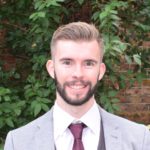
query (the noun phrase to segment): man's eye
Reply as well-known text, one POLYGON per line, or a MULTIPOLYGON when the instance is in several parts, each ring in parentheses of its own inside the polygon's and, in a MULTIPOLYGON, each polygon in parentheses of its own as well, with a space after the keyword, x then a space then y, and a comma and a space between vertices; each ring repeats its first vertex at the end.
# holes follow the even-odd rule
POLYGON ((95 62, 91 61, 87 61, 86 60, 85 65, 89 67, 91 66, 94 66, 95 64, 95 62))
POLYGON ((71 61, 67 60, 66 60, 62 62, 64 63, 62 64, 67 65, 71 65, 71 61))

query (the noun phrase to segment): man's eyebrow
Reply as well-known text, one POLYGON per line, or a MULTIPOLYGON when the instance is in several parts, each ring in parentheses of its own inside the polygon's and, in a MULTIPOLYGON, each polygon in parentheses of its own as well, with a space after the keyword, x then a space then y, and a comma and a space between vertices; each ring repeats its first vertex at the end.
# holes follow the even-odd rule
MULTIPOLYGON (((72 61, 74 59, 67 57, 63 57, 65 58, 60 58, 59 62, 60 61, 64 61, 69 60, 67 61, 72 61)), ((90 58, 91 59, 85 59, 84 62, 88 62, 87 61, 91 62, 98 63, 98 61, 94 59, 90 58)))
POLYGON ((98 61, 94 59, 87 59, 84 61, 90 61, 96 63, 98 63, 98 61))
POLYGON ((71 58, 65 57, 66 58, 61 58, 60 61, 69 60, 73 60, 71 58))

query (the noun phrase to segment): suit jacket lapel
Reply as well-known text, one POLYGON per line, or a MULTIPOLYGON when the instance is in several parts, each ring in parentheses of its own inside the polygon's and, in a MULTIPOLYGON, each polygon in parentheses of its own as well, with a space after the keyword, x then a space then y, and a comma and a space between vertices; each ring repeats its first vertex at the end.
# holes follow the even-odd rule
MULTIPOLYGON (((100 111, 101 119, 103 120, 101 120, 103 128, 104 137, 105 145, 106 150, 120 150, 121 148, 121 134, 118 124, 117 126, 117 122, 114 122, 114 120, 112 118, 111 114, 110 114, 101 108, 100 107, 100 111)), ((100 142, 99 144, 101 144, 100 142)))
POLYGON ((54 141, 53 126, 53 117, 52 113, 53 111, 52 109, 42 117, 45 117, 43 118, 42 118, 42 122, 41 120, 37 126, 38 130, 35 136, 35 143, 36 141, 35 147, 36 145, 36 150, 55 150, 54 141))
MULTIPOLYGON (((35 140, 35 150, 55 150, 54 138, 53 129, 53 107, 49 112, 44 115, 42 119, 37 126, 37 132, 34 139, 32 140, 35 140)), ((116 121, 115 123, 111 115, 101 108, 99 108, 101 117, 101 123, 103 127, 103 132, 104 136, 105 146, 106 150, 120 150, 121 148, 121 133, 118 125, 116 121)), ((99 142, 99 146, 98 146, 100 149, 101 145, 100 147, 101 142, 99 142)))

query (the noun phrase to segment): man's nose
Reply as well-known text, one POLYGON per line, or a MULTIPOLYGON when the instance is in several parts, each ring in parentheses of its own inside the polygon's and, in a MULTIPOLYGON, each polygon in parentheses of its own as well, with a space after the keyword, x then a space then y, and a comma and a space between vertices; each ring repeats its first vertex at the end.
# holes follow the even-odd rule
POLYGON ((74 68, 73 73, 73 77, 79 78, 83 77, 83 69, 81 65, 76 65, 74 68))

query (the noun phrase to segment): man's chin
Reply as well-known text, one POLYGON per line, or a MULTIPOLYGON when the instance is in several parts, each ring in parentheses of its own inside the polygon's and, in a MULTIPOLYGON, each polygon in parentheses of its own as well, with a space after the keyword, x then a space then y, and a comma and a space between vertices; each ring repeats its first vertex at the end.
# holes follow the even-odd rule
POLYGON ((88 101, 89 101, 90 98, 82 97, 78 98, 80 97, 77 98, 69 97, 65 98, 64 97, 64 101, 70 105, 75 106, 80 106, 84 104, 88 101))

